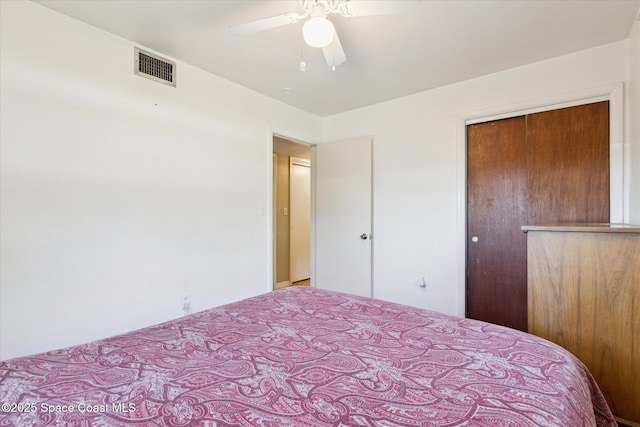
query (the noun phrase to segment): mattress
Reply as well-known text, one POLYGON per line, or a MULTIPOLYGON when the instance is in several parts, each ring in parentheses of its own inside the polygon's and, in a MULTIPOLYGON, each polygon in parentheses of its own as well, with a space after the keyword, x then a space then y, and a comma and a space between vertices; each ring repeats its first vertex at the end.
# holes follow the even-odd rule
POLYGON ((211 309, 162 324, 83 345, 0 362, 0 426, 329 426, 617 426, 606 403, 591 374, 578 359, 552 342, 508 328, 383 301, 305 287, 291 287, 211 309))

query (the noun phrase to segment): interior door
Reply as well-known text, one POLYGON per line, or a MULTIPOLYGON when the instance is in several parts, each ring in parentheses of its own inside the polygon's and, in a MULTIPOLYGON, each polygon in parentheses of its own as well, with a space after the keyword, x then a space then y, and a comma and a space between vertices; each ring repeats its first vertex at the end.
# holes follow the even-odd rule
POLYGON ((312 148, 312 159, 314 179, 314 266, 313 285, 319 288, 350 293, 363 296, 372 296, 372 144, 371 137, 359 137, 351 139, 320 144, 312 148))
POLYGON ((308 160, 291 157, 290 162, 290 262, 290 283, 310 279, 310 213, 311 182, 310 163, 308 160))
POLYGON ((468 126, 467 131, 467 287, 466 311, 468 317, 527 331, 527 301, 526 238, 520 226, 560 223, 609 222, 609 104, 605 101, 468 126))

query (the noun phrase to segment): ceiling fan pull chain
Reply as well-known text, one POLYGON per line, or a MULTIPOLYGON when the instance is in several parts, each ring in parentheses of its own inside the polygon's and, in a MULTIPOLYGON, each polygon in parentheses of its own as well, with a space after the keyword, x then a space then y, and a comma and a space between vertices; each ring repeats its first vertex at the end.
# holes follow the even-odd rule
POLYGON ((304 57, 304 43, 301 43, 300 47, 301 53, 301 60, 299 64, 299 71, 302 73, 306 72, 306 63, 304 57))
POLYGON ((333 48, 333 62, 332 71, 335 71, 336 69, 336 43, 334 39, 333 48))

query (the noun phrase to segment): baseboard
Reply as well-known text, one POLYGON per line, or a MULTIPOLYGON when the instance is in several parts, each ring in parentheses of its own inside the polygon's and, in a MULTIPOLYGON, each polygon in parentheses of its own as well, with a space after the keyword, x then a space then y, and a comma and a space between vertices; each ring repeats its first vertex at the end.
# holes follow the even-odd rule
POLYGON ((284 282, 279 282, 274 285, 274 289, 279 289, 290 286, 291 285, 290 281, 282 281, 284 282))

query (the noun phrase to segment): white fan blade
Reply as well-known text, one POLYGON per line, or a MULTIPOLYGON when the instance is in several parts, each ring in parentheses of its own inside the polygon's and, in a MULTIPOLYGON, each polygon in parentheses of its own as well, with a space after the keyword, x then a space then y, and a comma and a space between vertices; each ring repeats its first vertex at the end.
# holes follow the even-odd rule
POLYGON ((340 6, 340 13, 342 16, 351 17, 383 15, 408 14, 416 11, 422 0, 348 0, 340 6))
POLYGON ((240 35, 248 35, 267 30, 290 24, 297 23, 301 17, 296 13, 288 13, 286 14, 276 16, 238 25, 231 27, 230 30, 233 34, 240 35))
POLYGON ((337 32, 335 31, 332 43, 322 49, 328 66, 330 67, 337 66, 345 62, 346 62, 346 56, 339 39, 337 32))

